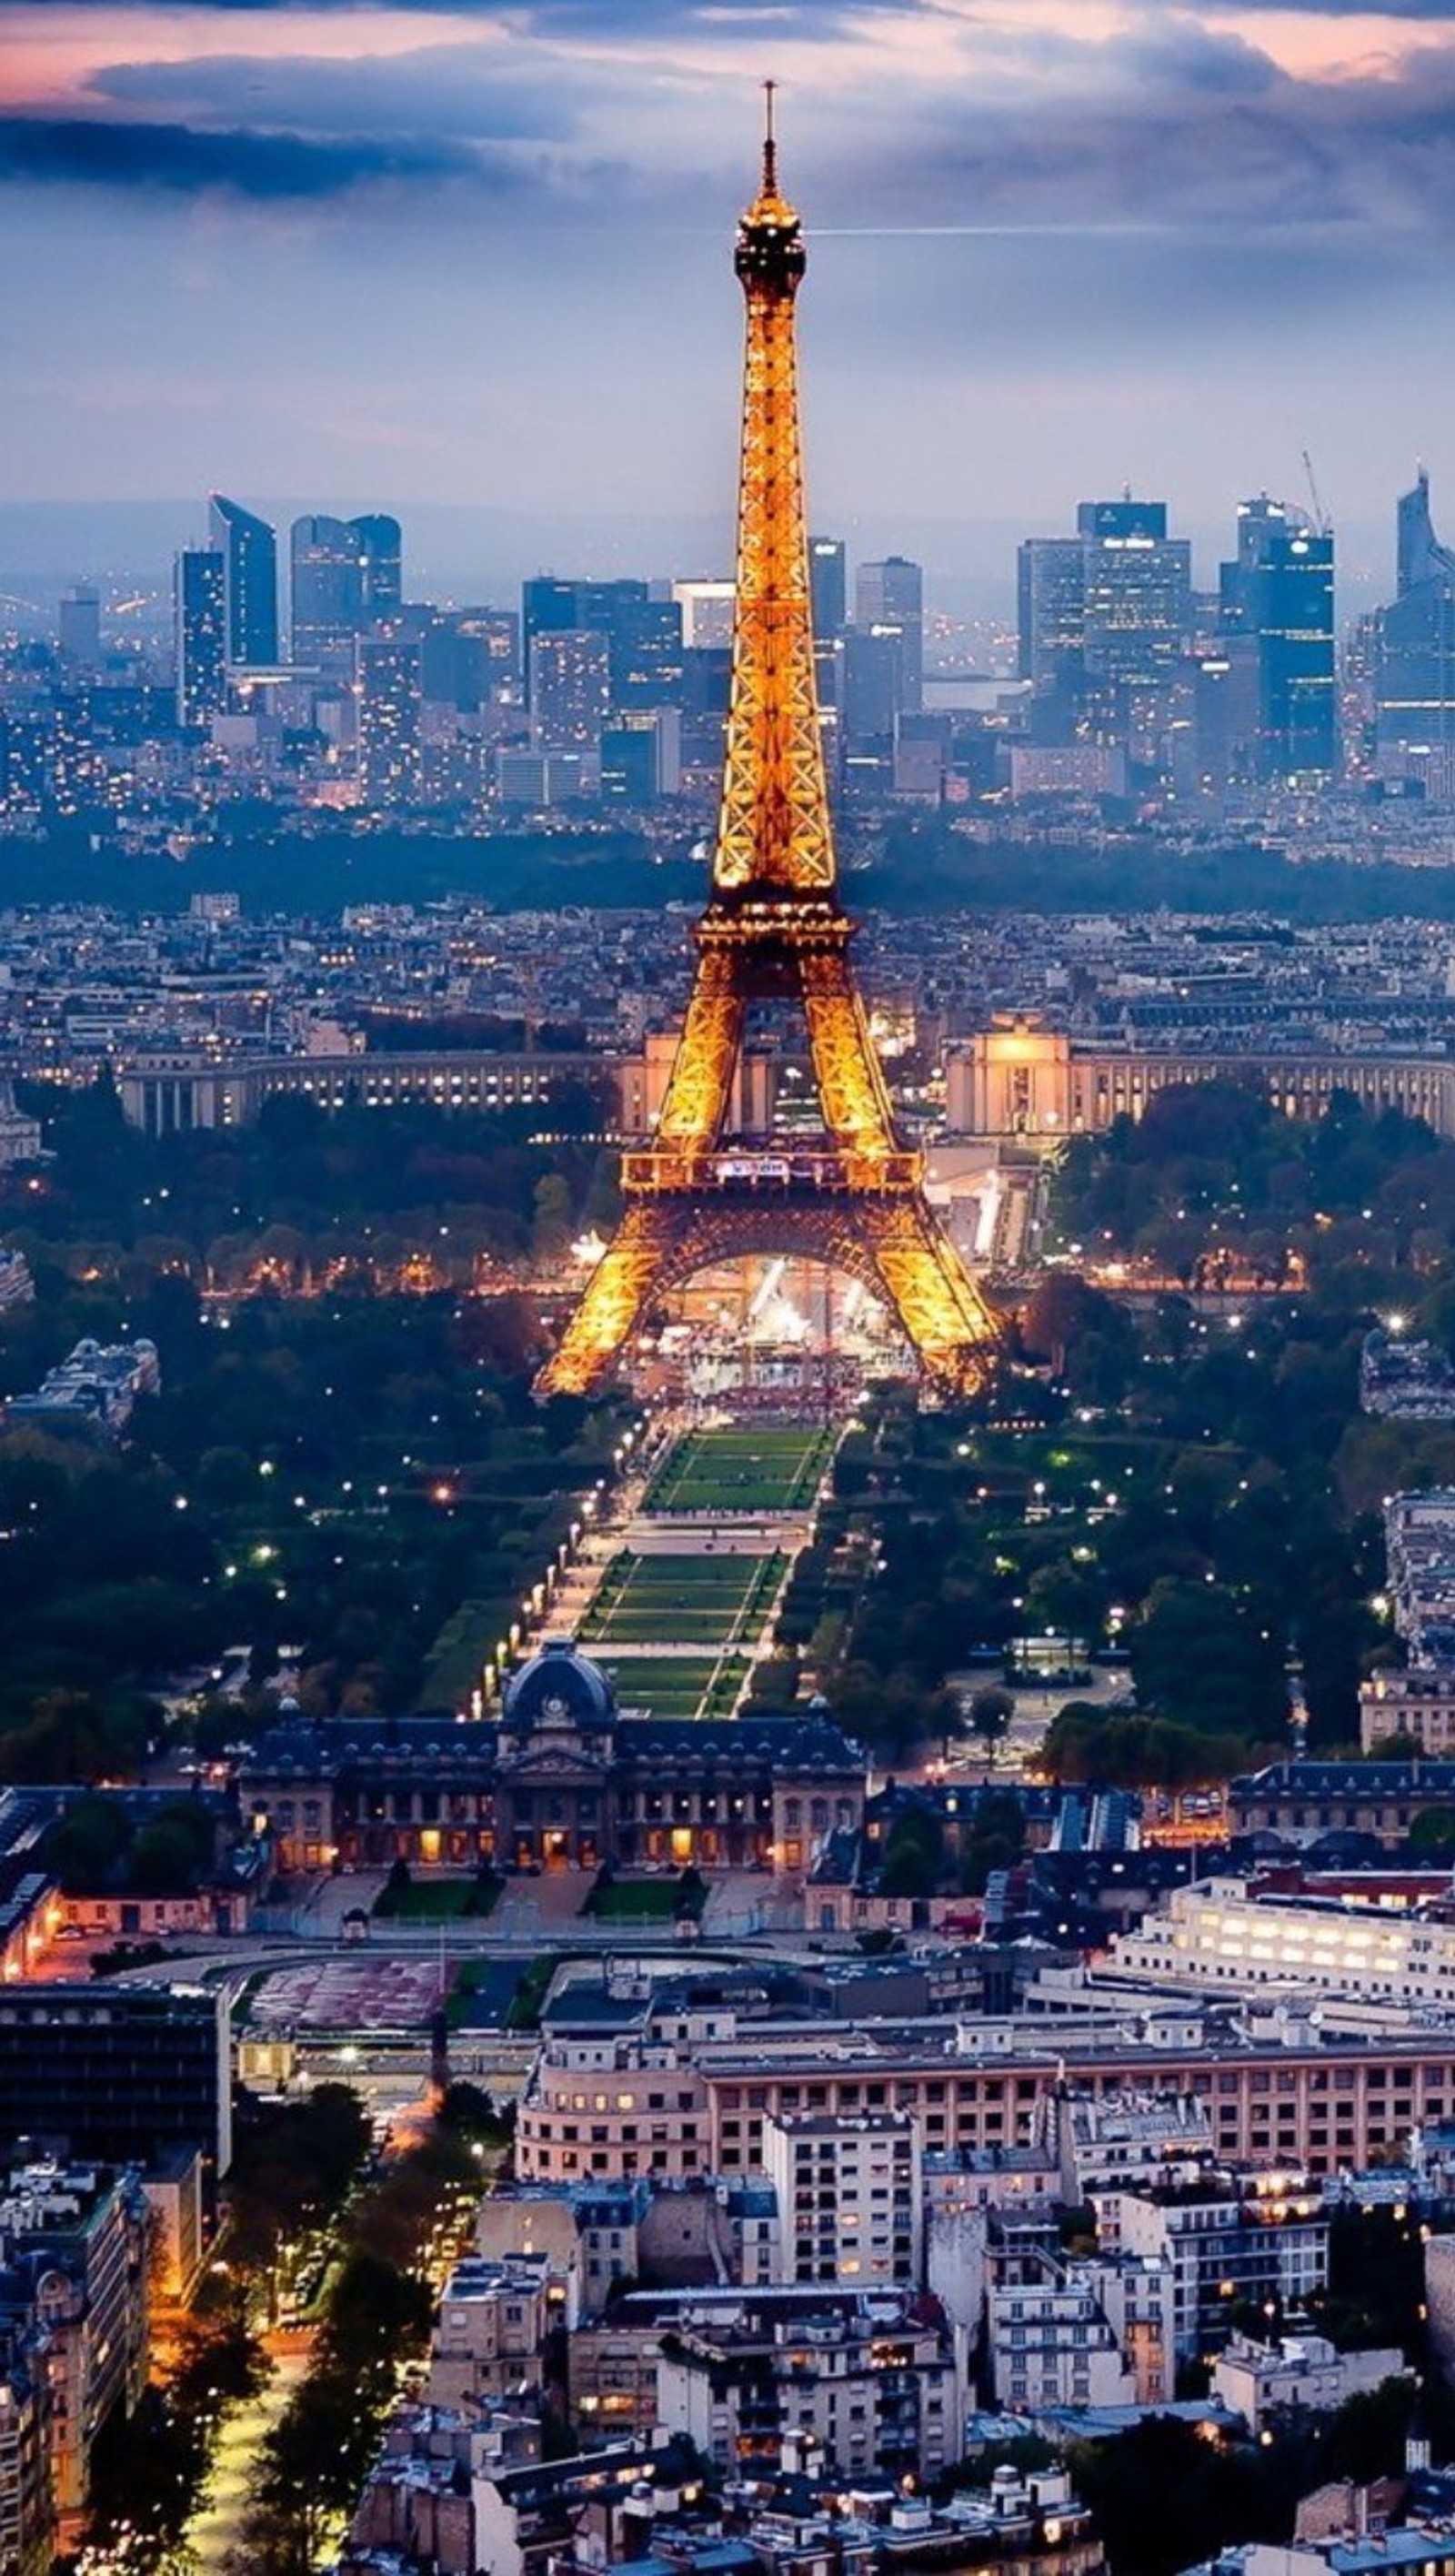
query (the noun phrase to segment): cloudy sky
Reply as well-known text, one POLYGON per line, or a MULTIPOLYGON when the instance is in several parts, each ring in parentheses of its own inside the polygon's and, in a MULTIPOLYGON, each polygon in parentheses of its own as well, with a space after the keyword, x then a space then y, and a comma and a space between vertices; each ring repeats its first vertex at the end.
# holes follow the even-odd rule
POLYGON ((739 320, 729 229, 753 173, 760 78, 780 80, 784 175, 811 232, 802 320, 814 520, 876 548, 901 539, 963 572, 994 569, 1010 531, 1064 526, 1079 495, 1133 487, 1164 494, 1207 553, 1240 494, 1263 487, 1302 498, 1307 446, 1354 569, 1385 578, 1393 497, 1423 455, 1455 530, 1455 0, 1410 0, 1381 14, 1327 0, 1246 9, 1226 0, 671 0, 171 0, 0 0, 0 370, 6 388, 0 502, 165 501, 216 485, 255 502, 450 504, 561 527, 606 565, 654 519, 675 530, 719 518, 732 481, 739 320))

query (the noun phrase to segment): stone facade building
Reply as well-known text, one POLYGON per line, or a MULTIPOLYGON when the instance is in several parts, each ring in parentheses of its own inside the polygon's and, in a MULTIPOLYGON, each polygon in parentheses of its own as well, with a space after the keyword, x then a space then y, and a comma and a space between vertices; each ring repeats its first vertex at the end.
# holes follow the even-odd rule
POLYGON ((452 1724, 437 1719, 304 1721, 292 1712, 243 1763, 240 1788, 255 1823, 274 1832, 282 1868, 411 1866, 596 1871, 600 1866, 762 1869, 798 1875, 833 1832, 859 1830, 863 1817, 868 1761, 823 1711, 676 1722, 619 1712, 609 1676, 565 1639, 552 1639, 509 1679, 499 1720, 452 1724))

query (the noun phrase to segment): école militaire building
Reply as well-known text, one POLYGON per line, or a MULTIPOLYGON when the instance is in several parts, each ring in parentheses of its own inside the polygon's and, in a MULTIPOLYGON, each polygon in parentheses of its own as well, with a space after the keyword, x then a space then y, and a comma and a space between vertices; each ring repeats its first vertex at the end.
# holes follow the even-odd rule
POLYGON ((604 1865, 758 1869, 790 1875, 804 1871, 831 1835, 862 1827, 868 1760, 818 1705, 796 1714, 681 1721, 619 1712, 609 1677, 567 1639, 552 1639, 510 1678, 498 1721, 336 1719, 311 1724, 295 1713, 266 1734, 241 1769, 240 1790, 256 1824, 272 1830, 284 1869, 389 1866, 595 1871, 604 1865))

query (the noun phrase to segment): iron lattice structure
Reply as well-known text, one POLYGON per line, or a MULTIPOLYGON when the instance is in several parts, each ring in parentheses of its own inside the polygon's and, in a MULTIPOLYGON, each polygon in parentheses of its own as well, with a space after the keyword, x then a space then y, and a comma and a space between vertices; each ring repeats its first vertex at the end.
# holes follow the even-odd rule
POLYGON ((843 1269, 889 1302, 927 1374, 945 1387, 969 1392, 986 1378, 996 1330, 977 1288, 924 1197, 922 1157, 901 1145, 848 953, 854 926, 840 904, 817 706, 801 460, 794 307, 806 262, 798 215, 778 190, 771 98, 761 189, 740 223, 734 260, 747 308, 732 690, 711 896, 696 929, 697 973, 653 1142, 623 1156, 624 1217, 539 1381, 541 1392, 588 1393, 604 1376, 656 1296, 720 1261, 753 1253, 802 1255, 843 1269), (822 1139, 728 1144, 730 1100, 750 1002, 771 997, 802 1009, 822 1125, 822 1139))

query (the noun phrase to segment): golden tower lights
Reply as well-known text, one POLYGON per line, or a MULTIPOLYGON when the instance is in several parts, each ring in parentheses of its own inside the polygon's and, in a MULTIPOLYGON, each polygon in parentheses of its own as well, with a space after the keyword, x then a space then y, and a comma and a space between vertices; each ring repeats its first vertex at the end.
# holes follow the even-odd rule
POLYGON ((972 1391, 987 1376, 996 1330, 978 1290, 924 1197, 922 1157, 902 1148, 847 952, 854 928, 839 899, 816 697, 797 387, 794 300, 807 263, 798 216, 778 188, 770 83, 761 188, 739 225, 734 264, 747 301, 732 688, 710 900, 696 927, 697 971, 653 1142, 623 1155, 624 1216, 539 1381, 539 1392, 588 1392, 600 1382, 654 1296, 721 1260, 763 1253, 812 1257, 847 1271, 889 1302, 928 1376, 949 1389, 972 1391), (730 1097, 750 1000, 786 996, 804 1011, 822 1138, 727 1144, 730 1097))

